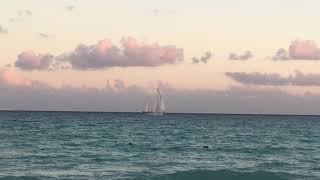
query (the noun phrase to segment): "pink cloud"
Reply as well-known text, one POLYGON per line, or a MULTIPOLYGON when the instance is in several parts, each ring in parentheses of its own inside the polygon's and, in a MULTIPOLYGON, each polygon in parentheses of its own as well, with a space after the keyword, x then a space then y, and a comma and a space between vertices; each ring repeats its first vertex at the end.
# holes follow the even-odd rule
POLYGON ((48 70, 53 61, 53 55, 49 54, 38 54, 38 56, 35 52, 31 51, 25 51, 18 55, 18 57, 15 63, 15 67, 17 67, 23 70, 48 70))
POLYGON ((147 44, 139 42, 133 37, 125 37, 127 38, 122 38, 120 47, 113 44, 110 40, 106 39, 100 41, 96 44, 87 46, 82 44, 77 47, 73 52, 59 56, 58 59, 61 62, 65 62, 70 64, 73 69, 84 70, 95 69, 93 70, 115 67, 145 66, 160 66, 166 64, 173 64, 179 61, 183 61, 183 49, 178 48, 172 45, 162 46, 156 43, 152 44, 147 44))
POLYGON ((320 50, 317 46, 315 42, 309 40, 305 41, 295 40, 297 41, 293 41, 289 48, 289 52, 291 57, 295 59, 307 59, 316 60, 320 59, 320 50))
POLYGON ((32 84, 32 81, 31 81, 27 79, 17 72, 13 70, 9 69, 2 69, 4 70, 0 70, 0 81, 1 85, 14 86, 28 86, 32 84))
POLYGON ((114 79, 116 80, 107 80, 107 84, 106 87, 109 91, 110 90, 115 93, 119 93, 123 91, 124 89, 125 91, 126 86, 124 82, 123 81, 119 79, 114 79))
POLYGON ((252 73, 238 72, 229 72, 225 73, 225 75, 234 80, 245 85, 254 85, 275 86, 290 86, 288 85, 295 86, 320 86, 320 74, 305 74, 297 70, 294 74, 287 77, 284 77, 279 74, 275 73, 264 73, 256 72, 252 73))
POLYGON ((314 41, 308 40, 296 40, 292 42, 288 49, 288 50, 282 48, 278 49, 278 50, 273 58, 275 60, 320 60, 320 49, 314 41))

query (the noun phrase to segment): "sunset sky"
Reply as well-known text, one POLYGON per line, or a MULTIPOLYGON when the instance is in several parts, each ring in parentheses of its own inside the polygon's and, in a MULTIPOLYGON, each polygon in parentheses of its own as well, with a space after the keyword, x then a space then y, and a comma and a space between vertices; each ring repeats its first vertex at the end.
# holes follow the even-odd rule
POLYGON ((319 7, 320 1, 316 0, 270 0, 266 1, 254 0, 226 0, 222 1, 212 0, 120 0, 116 1, 106 0, 30 0, 26 1, 16 0, 0 1, 0 62, 1 68, 0 86, 3 92, 0 96, 0 109, 61 110, 136 111, 143 107, 144 97, 154 88, 159 86, 167 97, 167 103, 173 113, 179 111, 243 113, 270 113, 319 114, 320 110, 314 107, 320 104, 320 49, 317 45, 320 41, 319 7), (76 103, 63 106, 58 105, 67 101, 64 96, 76 99, 82 97, 85 88, 87 104, 80 105, 76 103), (276 101, 282 102, 273 107, 272 97, 276 101), (140 94, 131 100, 130 96, 136 93, 140 94), (197 107, 193 109, 191 105, 193 99, 197 107), (245 107, 236 108, 246 102, 245 107), (17 97, 14 93, 24 92, 17 97), (204 104, 200 101, 211 99, 204 104), (54 103, 50 103, 50 99, 56 99, 54 103), (102 101, 98 103, 92 99, 98 99, 102 101), (42 100, 33 102, 37 97, 42 100), (98 93, 105 93, 101 98, 98 93), (252 103, 252 96, 257 99, 252 103), (280 101, 278 96, 285 97, 280 101), (125 105, 126 100, 131 102, 125 105), (184 103, 183 107, 178 102, 184 103))

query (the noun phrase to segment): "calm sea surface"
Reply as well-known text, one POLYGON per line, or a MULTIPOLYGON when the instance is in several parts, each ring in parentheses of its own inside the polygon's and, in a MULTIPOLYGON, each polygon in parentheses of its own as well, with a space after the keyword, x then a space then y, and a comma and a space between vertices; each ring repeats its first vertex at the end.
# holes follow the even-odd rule
POLYGON ((0 180, 6 179, 126 179, 145 180, 149 179, 164 180, 214 179, 223 180, 235 179, 256 180, 290 179, 320 179, 320 116, 276 116, 254 115, 218 115, 196 114, 169 114, 162 116, 148 116, 137 113, 96 113, 74 112, 0 112, 0 180))

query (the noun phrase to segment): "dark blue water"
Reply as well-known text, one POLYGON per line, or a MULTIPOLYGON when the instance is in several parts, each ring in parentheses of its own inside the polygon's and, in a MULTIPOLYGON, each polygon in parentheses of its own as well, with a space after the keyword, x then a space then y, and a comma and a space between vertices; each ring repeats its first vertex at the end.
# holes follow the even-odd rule
POLYGON ((163 116, 149 116, 133 113, 91 113, 69 112, 0 112, 0 179, 129 179, 142 180, 146 179, 167 180, 176 179, 180 180, 223 179, 269 180, 278 179, 320 179, 320 117, 314 116, 275 116, 253 115, 227 115, 171 114, 163 116))

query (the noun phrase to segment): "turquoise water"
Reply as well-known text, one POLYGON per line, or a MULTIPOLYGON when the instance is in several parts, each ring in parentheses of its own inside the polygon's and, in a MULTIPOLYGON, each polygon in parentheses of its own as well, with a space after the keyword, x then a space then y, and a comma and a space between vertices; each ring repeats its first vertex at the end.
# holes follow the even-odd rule
POLYGON ((320 116, 277 116, 255 115, 219 115, 197 114, 168 114, 164 116, 147 116, 136 113, 96 113, 74 112, 0 112, 0 179, 126 179, 145 180, 149 179, 164 180, 176 179, 180 180, 223 179, 269 180, 276 179, 320 179, 320 116))

